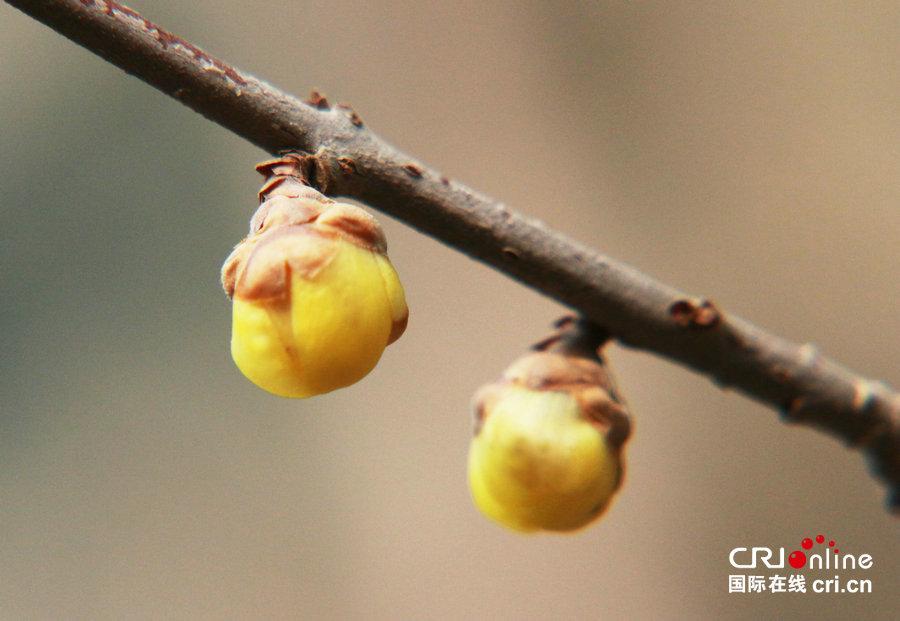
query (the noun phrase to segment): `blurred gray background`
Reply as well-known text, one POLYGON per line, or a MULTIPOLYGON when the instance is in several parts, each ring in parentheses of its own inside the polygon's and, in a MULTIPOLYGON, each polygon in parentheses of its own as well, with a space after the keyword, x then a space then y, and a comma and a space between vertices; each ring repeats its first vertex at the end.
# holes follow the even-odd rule
MULTIPOLYGON (((484 519, 470 503, 465 476, 470 394, 536 340, 565 308, 382 215, 393 261, 404 282, 412 314, 408 331, 367 379, 346 390, 305 401, 280 400, 253 387, 234 367, 229 356, 230 306, 217 283, 220 263, 245 232, 260 181, 252 166, 267 155, 4 4, 0 9, 0 258, 0 615, 1 619, 615 619, 896 618, 899 569, 898 521, 884 511, 884 492, 859 456, 826 435, 781 424, 775 412, 656 357, 614 346, 608 352, 636 417, 626 484, 603 521, 576 536, 517 536, 484 519), (729 565, 728 554, 735 546, 797 547, 801 539, 822 533, 846 553, 873 555, 875 568, 842 576, 872 579, 872 595, 728 594, 729 565)), ((437 169, 687 292, 702 296, 791 340, 811 343, 861 373, 899 385, 900 197, 900 5, 895 2, 361 2, 140 1, 129 4, 163 27, 303 98, 316 86, 336 102, 350 102, 374 131, 437 169)))

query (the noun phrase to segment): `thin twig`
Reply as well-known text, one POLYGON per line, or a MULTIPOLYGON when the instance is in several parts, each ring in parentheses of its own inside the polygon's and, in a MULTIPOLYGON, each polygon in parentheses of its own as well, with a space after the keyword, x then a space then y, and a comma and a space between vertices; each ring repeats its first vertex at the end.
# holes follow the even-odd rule
POLYGON ((114 2, 87 0, 6 0, 10 4, 244 138, 270 152, 292 149, 316 154, 315 184, 325 193, 353 197, 387 213, 579 311, 627 345, 658 353, 704 374, 721 386, 734 388, 782 412, 786 421, 820 428, 869 454, 875 474, 888 483, 890 509, 900 513, 900 395, 884 384, 863 378, 819 354, 813 346, 792 344, 722 310, 709 301, 688 296, 547 227, 544 223, 521 216, 502 204, 446 177, 390 146, 368 129, 357 114, 345 106, 331 107, 320 95, 305 103, 225 63, 114 2))

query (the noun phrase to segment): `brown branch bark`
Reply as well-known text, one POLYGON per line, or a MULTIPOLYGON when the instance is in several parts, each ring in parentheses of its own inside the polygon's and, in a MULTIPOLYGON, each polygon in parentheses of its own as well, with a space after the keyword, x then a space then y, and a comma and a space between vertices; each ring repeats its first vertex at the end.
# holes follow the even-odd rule
POLYGON ((889 486, 888 506, 900 512, 900 394, 880 382, 869 380, 820 355, 814 346, 793 344, 722 310, 710 302, 684 294, 512 210, 502 204, 444 176, 389 145, 369 130, 348 106, 331 107, 319 96, 306 103, 221 61, 115 2, 87 0, 6 0, 10 4, 244 138, 270 152, 293 149, 316 154, 315 182, 324 193, 353 197, 387 213, 567 305, 606 329, 627 345, 660 354, 704 374, 723 387, 732 387, 782 412, 785 421, 822 429, 869 455, 874 473, 889 486))

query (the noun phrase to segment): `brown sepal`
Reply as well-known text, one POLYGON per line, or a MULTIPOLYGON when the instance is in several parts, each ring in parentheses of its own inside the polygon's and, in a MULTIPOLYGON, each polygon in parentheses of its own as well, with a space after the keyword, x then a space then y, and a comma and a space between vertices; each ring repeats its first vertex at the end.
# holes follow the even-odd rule
POLYGON ((248 238, 235 251, 232 256, 239 253, 233 262, 234 267, 229 266, 229 275, 232 280, 232 298, 249 301, 288 301, 292 274, 298 274, 307 279, 312 279, 331 262, 339 249, 334 239, 306 226, 295 225, 276 228, 248 238))
MULTIPOLYGON (((252 218, 248 237, 238 244, 224 263, 221 274, 223 288, 229 297, 247 300, 283 300, 289 293, 290 275, 295 273, 311 279, 328 265, 337 252, 340 239, 375 253, 385 254, 387 249, 386 239, 376 219, 366 211, 353 205, 332 200, 307 183, 306 179, 315 169, 315 157, 288 151, 277 158, 259 164, 256 169, 267 178, 259 192, 260 204, 252 218)), ((391 333, 391 340, 399 337, 405 327, 405 321, 398 321, 391 333)))

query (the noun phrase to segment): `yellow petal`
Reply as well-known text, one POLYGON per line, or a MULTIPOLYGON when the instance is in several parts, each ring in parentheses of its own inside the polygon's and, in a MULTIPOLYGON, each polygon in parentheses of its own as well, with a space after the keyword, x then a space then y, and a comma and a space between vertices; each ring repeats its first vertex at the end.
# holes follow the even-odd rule
POLYGON ((387 298, 391 309, 392 329, 389 337, 388 344, 392 343, 398 339, 406 329, 409 313, 404 290, 396 272, 386 256, 378 255, 379 266, 387 298))
MULTIPOLYGON (((265 390, 284 397, 303 398, 327 392, 353 384, 371 371, 378 361, 391 336, 397 311, 397 293, 387 294, 385 274, 396 276, 386 257, 341 240, 335 240, 339 247, 332 260, 310 278, 291 270, 289 295, 281 299, 248 301, 235 297, 233 311, 232 355, 239 369, 252 381, 265 390)), ((402 290, 397 279, 395 286, 402 290)))
POLYGON ((581 414, 575 397, 564 391, 539 391, 509 385, 501 396, 493 400, 479 431, 472 441, 469 458, 469 483, 475 503, 485 515, 511 529, 525 532, 538 530, 569 531, 585 526, 601 514, 618 486, 619 468, 617 457, 611 454, 600 431, 581 414))

